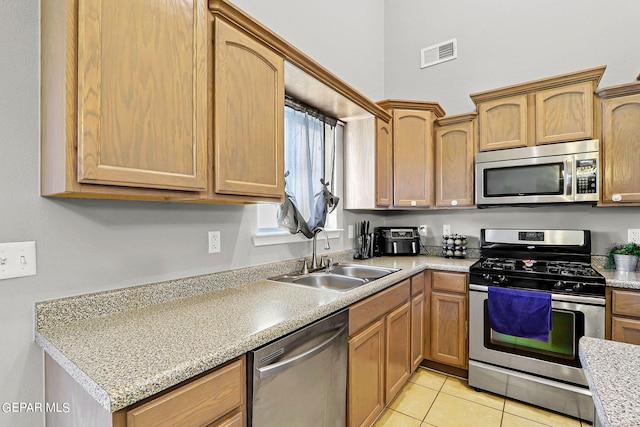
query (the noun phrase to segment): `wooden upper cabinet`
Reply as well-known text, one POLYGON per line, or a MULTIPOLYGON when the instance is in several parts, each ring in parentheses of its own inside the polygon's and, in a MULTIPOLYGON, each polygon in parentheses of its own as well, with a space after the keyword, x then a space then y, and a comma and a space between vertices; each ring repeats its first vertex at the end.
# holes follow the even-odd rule
POLYGON ((434 206, 434 160, 433 123, 435 119, 444 115, 444 110, 436 103, 413 101, 388 100, 377 103, 392 114, 393 164, 393 206, 403 208, 430 208, 434 206))
POLYGON ((394 110, 393 115, 393 137, 394 145, 393 156, 394 196, 394 207, 432 207, 434 198, 433 178, 433 168, 434 160, 432 136, 433 128, 433 117, 431 112, 405 110, 394 110))
POLYGON ((485 102, 478 104, 479 125, 480 129, 479 142, 480 151, 484 151, 508 148, 514 148, 527 146, 527 128, 528 124, 527 117, 527 95, 518 95, 485 102))
POLYGON ((599 122, 594 111, 596 105, 594 93, 606 67, 602 66, 473 94, 470 95, 478 109, 479 143, 479 151, 484 151, 590 139, 599 135, 599 122))
POLYGON ((537 145, 552 143, 582 140, 592 138, 594 134, 593 130, 594 88, 590 81, 536 92, 536 141, 537 145))
POLYGON ((376 169, 375 173, 376 177, 376 205, 379 207, 390 207, 393 203, 393 145, 391 129, 391 124, 380 119, 376 119, 376 169))
POLYGON ((153 2, 142 0, 130 0, 124 8, 121 3, 95 0, 42 3, 42 182, 42 195, 107 195, 162 197, 177 193, 145 191, 140 189, 183 190, 197 192, 206 190, 207 170, 208 25, 207 5, 205 0, 153 2))
POLYGON ((214 23, 214 49, 215 55, 214 78, 214 185, 216 193, 261 196, 280 198, 284 192, 284 59, 269 48, 217 17, 214 23))
POLYGON ((602 97, 603 123, 602 141, 601 145, 603 178, 602 183, 602 203, 606 205, 621 205, 625 204, 640 205, 640 168, 638 168, 637 154, 640 150, 640 81, 601 90, 597 93, 602 97))
POLYGON ((474 158, 476 150, 475 113, 440 118, 436 121, 435 140, 435 207, 468 207, 474 205, 474 158))

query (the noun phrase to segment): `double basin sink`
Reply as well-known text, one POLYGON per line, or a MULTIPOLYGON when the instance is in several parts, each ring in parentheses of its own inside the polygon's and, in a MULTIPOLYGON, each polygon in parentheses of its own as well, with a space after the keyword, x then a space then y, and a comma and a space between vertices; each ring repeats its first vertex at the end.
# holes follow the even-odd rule
POLYGON ((399 269, 352 264, 336 264, 321 270, 305 274, 295 275, 287 274, 269 278, 268 280, 326 290, 341 292, 346 292, 398 271, 399 269))

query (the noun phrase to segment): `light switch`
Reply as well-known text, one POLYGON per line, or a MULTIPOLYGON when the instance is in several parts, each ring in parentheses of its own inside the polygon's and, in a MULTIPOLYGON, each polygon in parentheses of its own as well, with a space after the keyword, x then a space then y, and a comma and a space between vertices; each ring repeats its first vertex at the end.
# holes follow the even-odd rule
POLYGON ((7 279, 32 275, 36 275, 36 254, 35 241, 28 241, 24 242, 0 243, 0 279, 7 279))

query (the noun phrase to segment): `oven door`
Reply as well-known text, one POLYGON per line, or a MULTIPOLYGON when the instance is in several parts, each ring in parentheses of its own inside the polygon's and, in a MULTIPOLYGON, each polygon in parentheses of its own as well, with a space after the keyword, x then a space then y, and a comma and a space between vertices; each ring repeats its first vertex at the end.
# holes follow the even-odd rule
POLYGON ((472 285, 470 287, 470 300, 469 317, 470 321, 469 346, 470 359, 539 376, 583 386, 588 386, 582 371, 578 354, 578 341, 583 336, 604 338, 605 310, 605 298, 552 294, 552 311, 553 329, 548 343, 496 333, 489 326, 487 303, 487 286, 472 285))
POLYGON ((520 204, 527 203, 549 203, 574 202, 575 184, 572 179, 573 173, 573 156, 568 155, 526 158, 522 159, 493 161, 483 163, 476 162, 476 201, 478 205, 520 204))

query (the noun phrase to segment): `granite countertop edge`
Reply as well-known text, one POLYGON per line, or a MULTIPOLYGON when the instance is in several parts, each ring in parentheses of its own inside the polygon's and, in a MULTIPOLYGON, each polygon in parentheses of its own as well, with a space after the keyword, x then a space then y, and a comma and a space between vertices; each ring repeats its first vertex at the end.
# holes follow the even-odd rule
POLYGON ((640 408, 636 404, 640 399, 640 373, 637 368, 637 362, 640 358, 640 346, 596 338, 582 337, 579 343, 579 356, 587 382, 593 398, 594 404, 600 423, 603 427, 628 426, 635 426, 640 425, 640 408))
MULTIPOLYGON (((117 411, 209 370, 346 307, 427 269, 461 272, 467 272, 476 259, 449 259, 432 256, 413 257, 391 257, 375 258, 363 261, 349 260, 354 263, 400 268, 401 270, 349 292, 343 293, 305 289, 284 284, 279 284, 263 279, 222 289, 216 289, 207 293, 118 312, 58 325, 44 322, 48 327, 35 329, 35 341, 103 407, 111 412, 117 411), (177 364, 164 367, 140 378, 133 367, 129 373, 126 368, 118 372, 110 372, 107 378, 102 371, 108 370, 101 361, 107 362, 108 354, 102 355, 86 339, 101 340, 99 334, 103 332, 105 341, 124 331, 110 325, 126 324, 123 319, 138 315, 150 317, 158 310, 166 310, 173 318, 181 309, 193 311, 189 304, 208 298, 213 302, 220 298, 219 302, 226 302, 229 294, 247 292, 249 288, 258 291, 262 289, 276 290, 286 298, 295 298, 294 306, 299 303, 302 308, 290 316, 248 334, 234 337, 222 346, 183 357, 177 364), (98 337, 87 333, 89 327, 98 331, 98 337), (311 301, 311 307, 305 307, 306 300, 311 301)), ((125 343, 115 352, 127 356, 125 343)), ((76 308, 78 297, 72 297, 71 302, 76 308)), ((132 335, 145 334, 136 330, 132 335)), ((159 338, 160 345, 168 345, 159 338)), ((222 335, 229 334, 225 331, 220 331, 222 335)), ((129 365, 121 361, 120 366, 129 365)))

